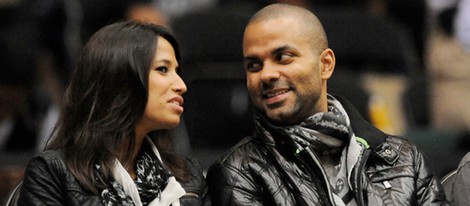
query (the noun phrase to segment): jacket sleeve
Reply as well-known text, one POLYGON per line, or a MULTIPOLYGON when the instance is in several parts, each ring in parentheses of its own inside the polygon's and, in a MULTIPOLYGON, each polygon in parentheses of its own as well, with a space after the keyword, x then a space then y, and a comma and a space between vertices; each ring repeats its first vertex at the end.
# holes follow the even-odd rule
POLYGON ((441 184, 439 179, 435 176, 426 161, 427 161, 421 152, 414 145, 414 151, 416 159, 415 160, 415 166, 417 177, 416 185, 418 190, 416 190, 418 205, 448 205, 448 202, 446 198, 444 190, 441 184))
POLYGON ((211 199, 213 205, 235 206, 240 205, 250 205, 252 206, 263 205, 263 204, 260 198, 259 190, 255 182, 252 177, 249 173, 245 171, 241 171, 233 167, 228 164, 216 163, 210 167, 207 176, 209 187, 209 195, 211 199))
POLYGON ((457 172, 455 176, 455 180, 453 181, 453 185, 451 193, 452 193, 452 205, 459 206, 470 205, 470 177, 469 179, 470 173, 470 152, 465 155, 465 156, 461 161, 457 170, 457 172))
POLYGON ((58 159, 53 159, 52 157, 46 158, 39 156, 34 158, 29 162, 25 172, 23 183, 18 201, 18 205, 65 205, 65 201, 63 199, 65 190, 61 190, 60 181, 59 169, 62 165, 58 159))

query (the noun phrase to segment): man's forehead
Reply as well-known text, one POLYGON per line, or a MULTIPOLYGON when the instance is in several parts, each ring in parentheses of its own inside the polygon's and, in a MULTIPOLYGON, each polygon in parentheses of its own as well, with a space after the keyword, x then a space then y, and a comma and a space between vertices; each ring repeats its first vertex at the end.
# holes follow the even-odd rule
POLYGON ((247 28, 254 27, 273 27, 271 26, 280 27, 284 27, 282 28, 291 27, 297 25, 301 23, 301 21, 290 16, 286 16, 284 17, 280 17, 265 19, 261 21, 252 22, 247 25, 247 28))

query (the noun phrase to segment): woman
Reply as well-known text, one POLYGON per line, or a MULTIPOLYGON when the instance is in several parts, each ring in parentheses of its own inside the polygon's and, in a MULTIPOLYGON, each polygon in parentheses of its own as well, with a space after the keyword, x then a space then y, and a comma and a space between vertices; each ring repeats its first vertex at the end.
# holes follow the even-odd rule
POLYGON ((169 141, 166 131, 179 125, 183 102, 182 95, 187 89, 179 74, 179 52, 176 40, 166 29, 160 26, 128 21, 111 24, 101 29, 93 35, 83 49, 81 56, 68 88, 61 116, 54 130, 53 137, 46 150, 29 162, 25 175, 18 202, 19 205, 170 205, 202 205, 205 192, 205 181, 201 169, 189 159, 168 153, 169 141))

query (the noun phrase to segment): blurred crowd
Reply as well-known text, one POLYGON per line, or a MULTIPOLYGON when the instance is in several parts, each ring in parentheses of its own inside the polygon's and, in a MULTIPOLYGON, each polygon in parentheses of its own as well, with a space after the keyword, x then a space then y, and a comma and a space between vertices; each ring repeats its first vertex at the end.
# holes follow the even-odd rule
MULTIPOLYGON (((241 30, 248 18, 258 9, 270 3, 283 2, 303 6, 317 13, 324 25, 332 47, 336 54, 338 65, 331 84, 333 91, 349 97, 369 120, 386 131, 397 134, 406 134, 425 147, 432 142, 448 142, 450 149, 470 150, 470 107, 467 103, 470 99, 470 39, 469 0, 245 0, 47 0, 0 0, 0 180, 3 184, 0 190, 0 201, 22 175, 23 167, 28 159, 43 148, 54 126, 69 77, 83 45, 96 30, 107 24, 124 19, 133 19, 161 24, 173 29, 180 39, 183 55, 183 66, 192 62, 230 58, 234 61, 241 61, 241 30), (366 97, 357 94, 353 87, 343 85, 342 78, 357 77, 358 88, 366 97), (210 14, 209 18, 202 18, 200 22, 185 25, 183 19, 194 14, 210 14), (199 40, 210 31, 217 32, 221 39, 209 36, 207 41, 199 40), (420 139, 421 135, 430 138, 428 134, 444 134, 432 140, 420 139), (383 29, 371 25, 374 21, 391 26, 383 29), (226 21, 228 15, 232 15, 242 26, 226 21), (343 17, 354 20, 355 25, 344 25, 343 17), (382 33, 365 33, 369 31, 382 33)), ((179 133, 179 150, 195 150, 183 136, 194 138, 190 133, 179 133)), ((188 82, 199 71, 186 71, 188 82)), ((442 176, 453 164, 439 168, 442 176)), ((458 153, 451 162, 458 163, 462 153, 458 153)), ((190 127, 191 121, 186 121, 184 125, 190 127)), ((450 151, 443 151, 436 154, 445 154, 450 151)), ((187 90, 191 91, 190 83, 187 90)))

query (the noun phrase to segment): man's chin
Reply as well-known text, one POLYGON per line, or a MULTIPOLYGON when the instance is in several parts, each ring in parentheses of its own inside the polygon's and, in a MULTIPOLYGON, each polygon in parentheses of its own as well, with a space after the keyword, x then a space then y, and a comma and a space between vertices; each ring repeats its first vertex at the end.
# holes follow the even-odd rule
POLYGON ((301 123, 304 119, 308 117, 309 115, 307 112, 303 111, 303 112, 296 107, 289 107, 283 106, 285 107, 281 107, 274 109, 268 109, 264 111, 265 116, 272 122, 276 124, 277 125, 293 125, 301 123))
POLYGON ((294 119, 290 113, 283 111, 267 111, 265 114, 268 119, 273 123, 276 125, 289 125, 296 121, 293 121, 294 119))

